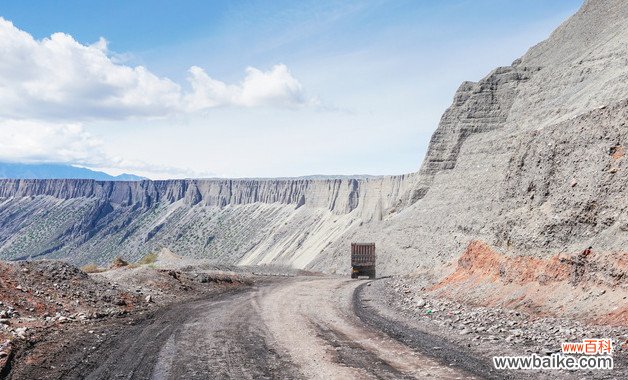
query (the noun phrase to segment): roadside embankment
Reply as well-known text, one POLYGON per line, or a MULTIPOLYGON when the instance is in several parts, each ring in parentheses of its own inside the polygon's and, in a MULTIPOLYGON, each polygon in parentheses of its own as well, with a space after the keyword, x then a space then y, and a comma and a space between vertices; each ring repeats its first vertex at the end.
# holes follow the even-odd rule
MULTIPOLYGON (((248 285, 251 281, 244 274, 199 270, 160 269, 149 265, 129 265, 97 273, 89 274, 68 263, 44 260, 28 262, 0 263, 0 377, 29 378, 30 374, 20 372, 27 368, 38 373, 37 378, 56 378, 62 375, 64 369, 55 364, 53 369, 50 364, 64 361, 54 360, 55 355, 63 355, 77 347, 88 347, 83 343, 90 343, 93 347, 107 339, 108 330, 143 317, 169 304, 248 285), (50 375, 39 377, 46 372, 50 375)), ((91 351, 73 352, 88 359, 91 351)))
MULTIPOLYGON (((509 306, 492 303, 487 307, 459 297, 449 297, 452 293, 443 294, 441 286, 435 289, 420 284, 417 279, 406 277, 379 279, 362 287, 356 294, 356 311, 362 319, 393 335, 400 330, 405 340, 414 338, 415 344, 430 354, 457 361, 455 352, 464 352, 468 356, 477 358, 476 367, 483 368, 488 378, 511 378, 560 379, 578 378, 607 379, 624 378, 628 376, 628 327, 586 323, 582 320, 515 309, 509 306), (613 342, 615 369, 610 371, 569 372, 565 371, 525 372, 495 372, 491 365, 491 357, 502 355, 528 355, 535 354, 543 356, 560 352, 562 342, 578 342, 590 338, 611 338, 613 342), (369 307, 366 311, 359 312, 361 307, 369 307)), ((487 288, 486 300, 491 298, 490 289, 487 288)), ((477 373, 472 367, 466 369, 477 373)), ((462 364, 470 362, 462 360, 462 364)))

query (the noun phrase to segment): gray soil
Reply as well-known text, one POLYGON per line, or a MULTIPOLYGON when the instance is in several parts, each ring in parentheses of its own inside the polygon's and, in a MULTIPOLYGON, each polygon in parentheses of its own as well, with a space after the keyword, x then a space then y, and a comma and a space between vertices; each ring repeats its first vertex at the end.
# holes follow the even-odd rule
POLYGON ((491 308, 459 303, 453 300, 433 297, 408 284, 413 282, 397 278, 386 278, 364 284, 354 292, 354 308, 357 316, 367 324, 383 331, 392 337, 425 354, 434 356, 443 362, 453 364, 479 376, 490 379, 628 379, 628 357, 624 343, 628 337, 628 329, 622 327, 600 326, 586 324, 576 320, 535 315, 497 307, 491 308), (563 370, 529 371, 496 371, 492 364, 492 356, 518 356, 535 354, 542 356, 559 352, 561 342, 578 342, 584 339, 598 337, 612 338, 614 343, 613 351, 614 369, 610 370, 567 371, 563 370))
POLYGON ((373 294, 365 295, 365 286, 372 284, 366 282, 355 290, 353 300, 354 310, 357 316, 366 324, 382 331, 401 342, 419 351, 425 355, 431 356, 445 364, 461 367, 480 378, 493 379, 511 378, 503 374, 496 374, 489 359, 474 354, 464 347, 423 330, 411 326, 402 320, 386 317, 377 310, 383 304, 382 299, 373 299, 373 294))
POLYGON ((14 379, 222 379, 345 378, 384 379, 433 377, 447 379, 482 378, 467 371, 473 361, 460 354, 460 361, 454 364, 423 352, 361 321, 354 313, 354 290, 365 282, 329 277, 273 278, 251 286, 244 286, 170 305, 151 312, 144 312, 105 321, 96 327, 70 326, 50 334, 19 354, 7 378, 14 379))
MULTIPOLYGON (((61 330, 53 331, 18 353, 8 375, 9 379, 257 379, 341 378, 362 379, 401 379, 420 378, 459 379, 580 378, 584 377, 609 378, 622 374, 622 370, 596 374, 556 372, 498 372, 491 367, 490 350, 479 350, 456 333, 445 334, 434 325, 420 322, 422 316, 409 314, 398 309, 392 301, 388 280, 360 281, 337 277, 259 277, 254 284, 225 288, 150 311, 143 310, 103 321, 95 325, 66 324, 61 330)), ((506 342, 495 343, 509 353, 506 342)))
POLYGON ((106 321, 98 326, 71 326, 62 331, 53 332, 16 358, 8 378, 13 379, 165 379, 169 378, 206 379, 211 373, 211 378, 267 378, 298 377, 292 366, 265 344, 264 332, 247 310, 256 288, 242 286, 219 293, 206 295, 199 299, 175 303, 155 311, 106 321), (29 357, 47 357, 37 365, 31 365, 29 357))

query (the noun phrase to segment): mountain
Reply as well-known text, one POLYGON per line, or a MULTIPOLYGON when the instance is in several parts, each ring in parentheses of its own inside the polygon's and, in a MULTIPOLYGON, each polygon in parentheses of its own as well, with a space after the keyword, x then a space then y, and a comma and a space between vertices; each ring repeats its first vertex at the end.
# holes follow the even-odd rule
MULTIPOLYGON (((565 312, 595 289, 601 296, 585 310, 602 310, 612 302, 614 286, 628 278, 628 160, 625 155, 628 144, 628 2, 621 0, 589 0, 544 41, 536 45, 509 66, 496 68, 480 81, 461 84, 432 137, 428 152, 419 172, 400 176, 347 178, 225 179, 124 182, 97 182, 86 180, 0 180, 0 257, 5 259, 60 258, 78 263, 105 263, 119 255, 132 260, 164 247, 180 255, 208 258, 221 263, 254 265, 277 264, 335 273, 348 273, 348 248, 351 242, 376 242, 378 252, 378 274, 413 274, 452 295, 532 306, 551 305, 565 312)), ((628 308, 613 312, 628 314, 628 308)))
POLYGON ((211 258, 220 262, 248 264, 278 263, 298 267, 307 267, 316 256, 349 229, 365 222, 382 219, 383 214, 396 206, 412 184, 405 175, 370 179, 341 179, 319 180, 297 179, 214 179, 120 182, 98 182, 90 180, 0 180, 0 256, 6 259, 22 259, 30 257, 62 258, 79 263, 94 261, 104 264, 119 254, 135 260, 156 248, 172 247, 175 252, 190 256, 211 258))
POLYGON ((0 179, 90 179, 102 181, 137 181, 145 179, 145 178, 130 174, 123 174, 116 176, 112 176, 106 173, 69 165, 59 164, 33 164, 11 163, 4 163, 0 162, 0 179))

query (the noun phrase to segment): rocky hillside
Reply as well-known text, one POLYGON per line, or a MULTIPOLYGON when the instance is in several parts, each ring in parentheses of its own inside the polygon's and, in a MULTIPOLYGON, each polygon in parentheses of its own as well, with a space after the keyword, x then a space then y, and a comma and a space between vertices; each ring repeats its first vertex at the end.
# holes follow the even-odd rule
POLYGON ((303 268, 350 227, 384 218, 386 214, 407 203, 411 188, 412 176, 355 179, 233 180, 197 180, 118 182, 100 182, 88 180, 0 180, 0 253, 4 259, 61 258, 80 263, 106 263, 119 254, 133 260, 149 252, 165 247, 184 255, 214 259, 219 262, 248 264, 275 263, 303 268))
MULTIPOLYGON (((380 265, 388 272, 443 268, 444 273, 453 268, 444 266, 461 256, 473 241, 482 241, 500 254, 545 257, 560 253, 579 253, 591 245, 596 255, 613 255, 628 251, 628 179, 625 153, 628 143, 628 3, 620 0, 604 1, 586 1, 576 14, 566 21, 545 41, 535 46, 510 66, 497 68, 479 82, 466 82, 461 85, 432 138, 427 156, 418 175, 414 193, 420 199, 393 216, 352 230, 331 246, 329 252, 339 252, 352 240, 377 240, 382 254, 392 255, 380 265)), ((343 257, 332 253, 318 256, 316 264, 321 267, 339 267, 343 257)))
MULTIPOLYGON (((628 181, 625 152, 628 142, 628 2, 620 0, 591 0, 553 33, 510 66, 497 68, 479 82, 462 83, 432 138, 427 155, 419 172, 405 176, 350 179, 212 180, 123 182, 8 180, 0 182, 0 257, 7 259, 42 257, 64 258, 79 263, 108 261, 119 253, 131 260, 164 246, 181 255, 212 258, 225 263, 255 264, 276 263, 331 272, 348 270, 348 246, 351 241, 375 241, 378 245, 380 274, 429 271, 438 278, 455 270, 455 260, 479 242, 499 255, 547 258, 560 253, 576 254, 591 246, 598 257, 611 257, 628 251, 628 181)), ((625 269, 620 265, 616 276, 621 276, 625 269)))

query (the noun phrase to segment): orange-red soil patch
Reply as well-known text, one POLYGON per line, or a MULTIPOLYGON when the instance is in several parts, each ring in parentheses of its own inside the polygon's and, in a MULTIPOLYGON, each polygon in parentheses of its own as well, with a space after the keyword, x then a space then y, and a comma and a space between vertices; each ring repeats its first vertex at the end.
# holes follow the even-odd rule
POLYGON ((570 254, 564 253, 545 258, 522 256, 508 256, 500 253, 486 243, 479 241, 472 241, 455 264, 456 270, 431 287, 430 290, 441 295, 488 306, 501 306, 522 309, 540 315, 572 316, 585 319, 592 322, 619 325, 628 325, 628 290, 625 285, 628 278, 628 252, 602 253, 584 251, 570 254))

